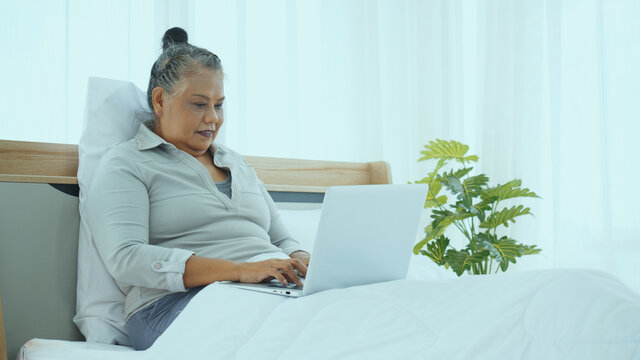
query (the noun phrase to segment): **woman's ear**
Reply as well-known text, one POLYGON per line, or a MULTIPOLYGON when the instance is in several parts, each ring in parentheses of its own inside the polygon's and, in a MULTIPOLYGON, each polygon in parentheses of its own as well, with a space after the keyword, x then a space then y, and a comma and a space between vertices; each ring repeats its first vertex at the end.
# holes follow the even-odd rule
POLYGON ((165 95, 164 89, 162 87, 156 86, 152 91, 152 101, 154 109, 153 110, 157 117, 160 117, 164 109, 164 105, 165 95))

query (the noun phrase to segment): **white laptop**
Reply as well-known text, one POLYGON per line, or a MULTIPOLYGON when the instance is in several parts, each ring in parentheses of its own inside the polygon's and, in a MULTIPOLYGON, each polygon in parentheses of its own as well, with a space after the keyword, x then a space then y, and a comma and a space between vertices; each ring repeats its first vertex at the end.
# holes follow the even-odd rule
POLYGON ((267 283, 249 284, 231 282, 226 285, 245 289, 295 297, 303 296, 326 290, 402 279, 406 277, 414 243, 428 190, 427 185, 419 184, 401 185, 334 186, 327 189, 322 206, 322 212, 306 277, 301 288, 292 284, 285 286, 275 280, 267 283))

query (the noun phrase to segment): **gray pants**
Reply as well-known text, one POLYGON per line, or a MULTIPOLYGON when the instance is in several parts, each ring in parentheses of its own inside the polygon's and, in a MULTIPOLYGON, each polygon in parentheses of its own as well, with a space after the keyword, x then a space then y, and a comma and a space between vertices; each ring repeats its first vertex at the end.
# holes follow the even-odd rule
POLYGON ((160 335, 164 332, 191 300, 203 287, 189 288, 186 292, 173 293, 165 296, 148 306, 134 314, 127 322, 127 330, 129 338, 135 350, 144 350, 150 347, 160 335))

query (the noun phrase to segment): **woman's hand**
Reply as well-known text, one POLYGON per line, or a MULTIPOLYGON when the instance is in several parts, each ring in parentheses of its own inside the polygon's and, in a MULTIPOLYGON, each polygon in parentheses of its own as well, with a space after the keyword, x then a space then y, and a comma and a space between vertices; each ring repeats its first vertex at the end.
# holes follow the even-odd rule
POLYGON ((302 277, 306 276, 307 268, 303 262, 295 258, 290 259, 270 259, 265 261, 240 263, 238 267, 238 277, 237 281, 244 283, 257 283, 269 281, 276 279, 284 285, 292 283, 302 286, 298 273, 302 277), (296 275, 296 269, 298 272, 296 275))
POLYGON ((310 254, 305 251, 299 250, 294 252, 289 255, 292 258, 298 259, 307 267, 309 266, 310 256, 310 254))

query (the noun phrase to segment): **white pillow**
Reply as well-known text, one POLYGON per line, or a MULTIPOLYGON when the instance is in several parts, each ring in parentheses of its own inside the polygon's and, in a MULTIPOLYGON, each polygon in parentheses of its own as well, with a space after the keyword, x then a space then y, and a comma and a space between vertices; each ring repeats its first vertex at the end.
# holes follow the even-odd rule
POLYGON ((124 315, 124 303, 125 297, 107 271, 94 245, 84 214, 84 201, 90 186, 95 169, 102 156, 110 146, 134 137, 143 118, 142 114, 148 110, 145 94, 132 83, 108 79, 91 77, 88 84, 83 130, 79 143, 79 164, 77 177, 80 189, 79 208, 81 219, 79 233, 77 295, 76 314, 73 320, 85 337, 88 342, 95 342, 113 344, 130 345, 126 330, 124 315))

